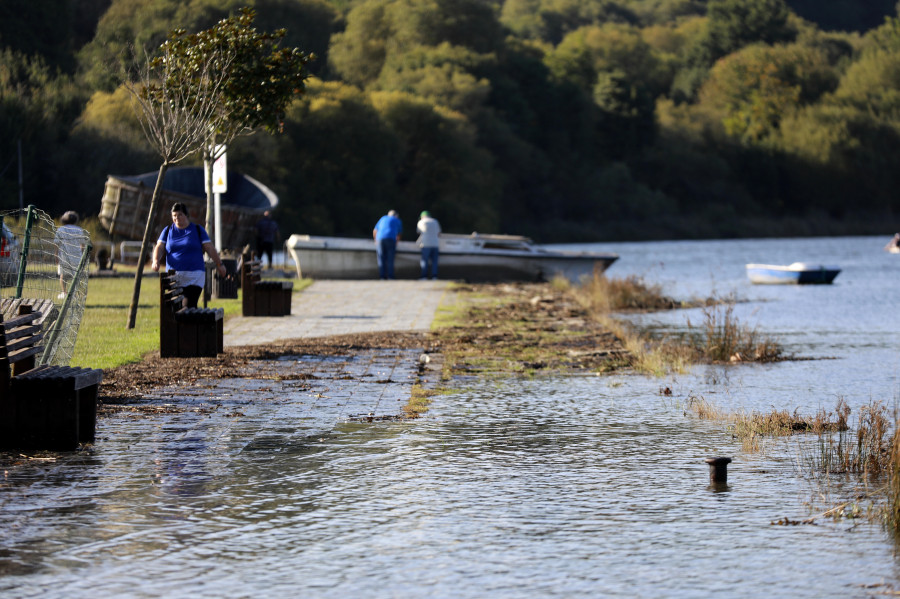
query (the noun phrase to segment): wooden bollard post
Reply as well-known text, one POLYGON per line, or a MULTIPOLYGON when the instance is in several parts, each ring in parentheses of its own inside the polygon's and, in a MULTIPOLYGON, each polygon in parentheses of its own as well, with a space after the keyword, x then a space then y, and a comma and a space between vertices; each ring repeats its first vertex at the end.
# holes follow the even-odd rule
POLYGON ((710 483, 714 485, 724 484, 727 483, 727 465, 733 460, 729 457, 712 457, 705 460, 710 466, 710 483))

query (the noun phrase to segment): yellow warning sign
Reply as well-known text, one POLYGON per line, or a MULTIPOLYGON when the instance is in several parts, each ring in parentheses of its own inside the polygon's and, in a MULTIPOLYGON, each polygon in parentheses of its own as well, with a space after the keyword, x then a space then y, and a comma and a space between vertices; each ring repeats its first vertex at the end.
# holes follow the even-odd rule
POLYGON ((227 166, 225 146, 216 146, 216 155, 218 156, 213 163, 213 193, 223 193, 227 192, 227 166))

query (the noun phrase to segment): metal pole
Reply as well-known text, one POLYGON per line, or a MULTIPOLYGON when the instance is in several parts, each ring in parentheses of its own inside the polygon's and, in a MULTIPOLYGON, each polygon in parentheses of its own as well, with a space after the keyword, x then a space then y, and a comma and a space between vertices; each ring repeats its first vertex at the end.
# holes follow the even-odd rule
POLYGON ((15 299, 22 298, 22 293, 27 265, 27 258, 30 247, 30 238, 36 209, 33 205, 29 205, 27 209, 27 215, 23 242, 21 250, 17 280, 15 299))
POLYGON ((217 191, 214 195, 214 233, 216 250, 221 253, 222 251, 221 218, 221 194, 217 191))
POLYGON ((22 154, 22 143, 21 138, 18 141, 18 171, 19 193, 19 200, 20 210, 24 209, 23 173, 22 154))

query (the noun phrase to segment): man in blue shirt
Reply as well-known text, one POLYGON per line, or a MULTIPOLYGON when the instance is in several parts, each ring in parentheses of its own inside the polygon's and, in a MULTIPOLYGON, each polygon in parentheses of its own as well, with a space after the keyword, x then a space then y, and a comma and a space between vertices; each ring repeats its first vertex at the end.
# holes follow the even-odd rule
POLYGON ((397 243, 400 239, 402 230, 402 224, 395 210, 390 210, 387 214, 379 219, 373 230, 373 237, 376 243, 376 252, 380 279, 394 279, 394 265, 397 243))

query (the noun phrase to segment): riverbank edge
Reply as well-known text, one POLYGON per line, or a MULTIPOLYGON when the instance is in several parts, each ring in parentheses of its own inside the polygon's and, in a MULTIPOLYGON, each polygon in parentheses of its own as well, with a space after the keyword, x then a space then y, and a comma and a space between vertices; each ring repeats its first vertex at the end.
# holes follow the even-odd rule
POLYGON ((300 354, 333 356, 373 349, 416 349, 421 351, 417 367, 421 380, 414 384, 412 396, 404 411, 405 416, 414 417, 424 412, 431 394, 449 392, 459 377, 524 376, 555 373, 607 372, 628 366, 628 356, 619 339, 609 330, 595 321, 565 292, 548 283, 518 283, 514 284, 453 284, 446 293, 430 330, 426 332, 375 332, 291 340, 259 345, 230 347, 217 358, 161 359, 158 351, 148 352, 141 361, 105 369, 99 396, 101 414, 105 406, 138 401, 161 385, 161 376, 165 376, 165 386, 190 386, 200 379, 245 377, 250 362, 300 354))

